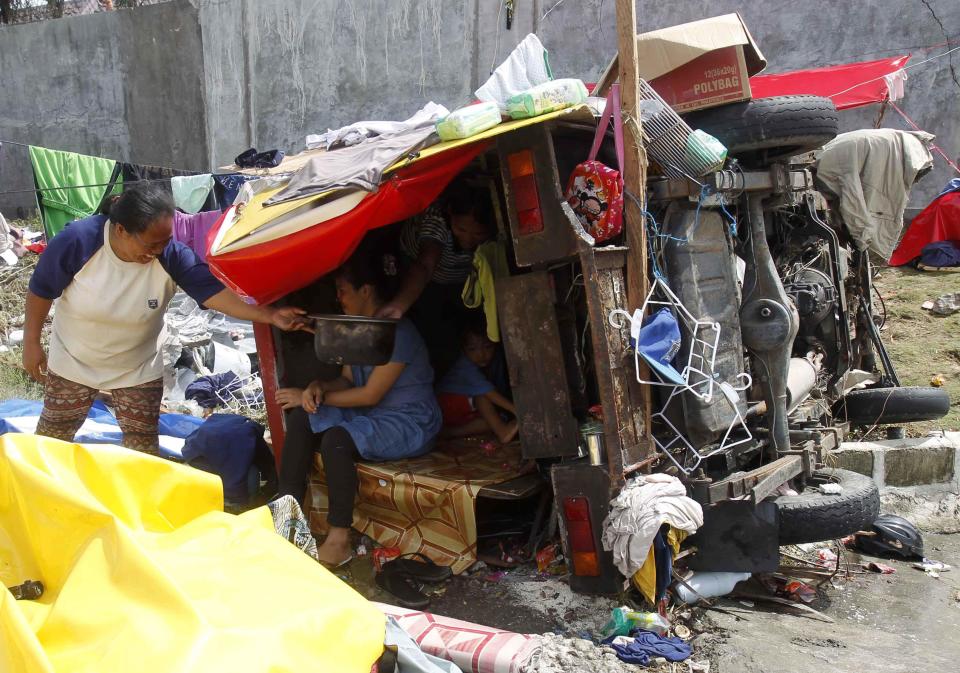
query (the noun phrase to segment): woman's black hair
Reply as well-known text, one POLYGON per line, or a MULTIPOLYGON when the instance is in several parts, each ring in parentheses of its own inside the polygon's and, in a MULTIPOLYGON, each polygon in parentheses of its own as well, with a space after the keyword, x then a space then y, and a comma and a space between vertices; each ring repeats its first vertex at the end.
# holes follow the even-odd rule
POLYGON ((173 216, 175 209, 172 195, 158 184, 143 182, 131 185, 119 196, 106 198, 101 206, 101 213, 108 215, 111 221, 122 225, 126 231, 136 234, 144 233, 157 218, 173 216))
POLYGON ((372 286, 379 300, 383 302, 391 301, 398 290, 398 271, 396 257, 390 253, 384 253, 380 246, 366 245, 366 240, 349 259, 337 270, 336 275, 358 289, 366 285, 372 286))
POLYGON ((464 216, 471 215, 490 232, 494 230, 494 217, 490 195, 483 187, 473 187, 461 178, 454 181, 445 191, 442 197, 443 205, 450 215, 457 216, 464 216))

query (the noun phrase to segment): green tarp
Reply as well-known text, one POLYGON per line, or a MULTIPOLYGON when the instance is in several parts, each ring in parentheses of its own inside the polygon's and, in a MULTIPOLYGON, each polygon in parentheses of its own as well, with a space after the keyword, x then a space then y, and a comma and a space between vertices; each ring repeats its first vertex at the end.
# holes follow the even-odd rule
MULTIPOLYGON (((98 209, 116 165, 116 161, 68 152, 30 146, 29 151, 43 216, 44 226, 48 239, 58 233, 68 222, 89 216, 98 209), (87 187, 83 185, 101 185, 87 187), (68 187, 68 189, 50 189, 68 187)), ((119 192, 122 188, 118 185, 115 191, 119 192)))

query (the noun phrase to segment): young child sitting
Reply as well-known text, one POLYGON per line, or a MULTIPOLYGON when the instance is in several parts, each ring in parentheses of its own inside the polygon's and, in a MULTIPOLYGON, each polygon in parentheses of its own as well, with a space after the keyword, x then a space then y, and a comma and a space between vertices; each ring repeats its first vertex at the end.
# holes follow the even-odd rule
POLYGON ((467 328, 463 333, 461 356, 436 386, 437 399, 442 410, 444 423, 443 435, 449 437, 459 437, 492 432, 502 444, 513 440, 518 432, 515 404, 497 390, 487 377, 483 370, 489 366, 495 354, 496 345, 487 338, 485 329, 481 326, 467 328), (501 415, 502 410, 515 417, 506 422, 501 415))

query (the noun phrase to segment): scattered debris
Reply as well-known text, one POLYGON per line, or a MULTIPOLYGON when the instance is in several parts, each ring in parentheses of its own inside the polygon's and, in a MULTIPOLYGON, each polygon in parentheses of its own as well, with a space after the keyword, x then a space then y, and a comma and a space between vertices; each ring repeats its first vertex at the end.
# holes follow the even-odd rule
POLYGON ((896 569, 888 565, 876 562, 861 563, 861 566, 865 569, 872 572, 883 574, 894 574, 896 569))
POLYGON ((922 570, 927 574, 935 578, 939 578, 940 573, 949 571, 952 567, 944 562, 932 560, 924 557, 921 562, 913 563, 912 567, 916 569, 922 570))
MULTIPOLYGON (((562 673, 566 671, 589 671, 593 673, 636 673, 639 669, 653 673, 666 673, 684 668, 676 669, 664 659, 652 659, 647 667, 640 669, 634 665, 621 662, 614 649, 610 647, 596 645, 591 641, 580 638, 566 638, 556 634, 548 633, 539 637, 539 646, 530 659, 521 669, 521 673, 562 673)), ((707 671, 710 669, 691 669, 690 670, 707 671)))
POLYGON ((927 309, 938 315, 947 316, 960 311, 960 292, 956 292, 942 295, 932 302, 925 302, 922 306, 927 309))
POLYGON ((946 382, 945 377, 941 374, 937 374, 932 376, 930 381, 930 385, 936 387, 942 387, 946 382))
POLYGON ((401 551, 399 547, 376 547, 371 554, 375 570, 378 573, 382 571, 384 565, 390 561, 396 559, 401 555, 401 551))

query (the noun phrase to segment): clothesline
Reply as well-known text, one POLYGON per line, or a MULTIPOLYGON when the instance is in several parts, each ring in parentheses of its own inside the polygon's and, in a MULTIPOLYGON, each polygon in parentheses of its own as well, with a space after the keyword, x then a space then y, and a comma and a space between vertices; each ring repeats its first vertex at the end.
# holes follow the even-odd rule
MULTIPOLYGON (((921 61, 900 68, 900 70, 908 70, 925 64, 948 55, 960 49, 960 45, 950 50, 921 61)), ((863 82, 858 83, 843 90, 830 95, 829 97, 832 98, 852 90, 870 83, 884 79, 886 76, 881 76, 872 78, 863 82)))
MULTIPOLYGON (((31 147, 42 147, 42 146, 23 143, 15 141, 0 139, 0 146, 6 145, 10 145, 22 147, 29 149, 31 147)), ((93 184, 91 185, 79 185, 66 187, 48 188, 46 189, 74 189, 88 187, 110 186, 107 184, 93 184)), ((43 190, 17 190, 8 192, 0 192, 0 195, 6 194, 45 191, 43 190)), ((239 170, 219 173, 211 173, 212 176, 225 175, 233 175, 239 173, 239 170)), ((164 181, 168 181, 172 178, 159 178, 157 179, 151 179, 139 180, 147 182, 164 181)), ((86 156, 96 156, 78 152, 86 156)), ((124 182, 134 182, 132 179, 124 182)), ((197 174, 202 174, 202 171, 198 171, 197 174)), ((70 151, 68 150, 56 150, 59 151, 70 151)), ((47 150, 52 148, 43 148, 47 150)))
MULTIPOLYGON (((916 131, 924 131, 915 122, 894 103, 892 101, 888 101, 889 105, 916 131)), ((960 175, 960 167, 937 145, 933 143, 930 143, 930 148, 942 156, 949 166, 953 168, 960 175)))

